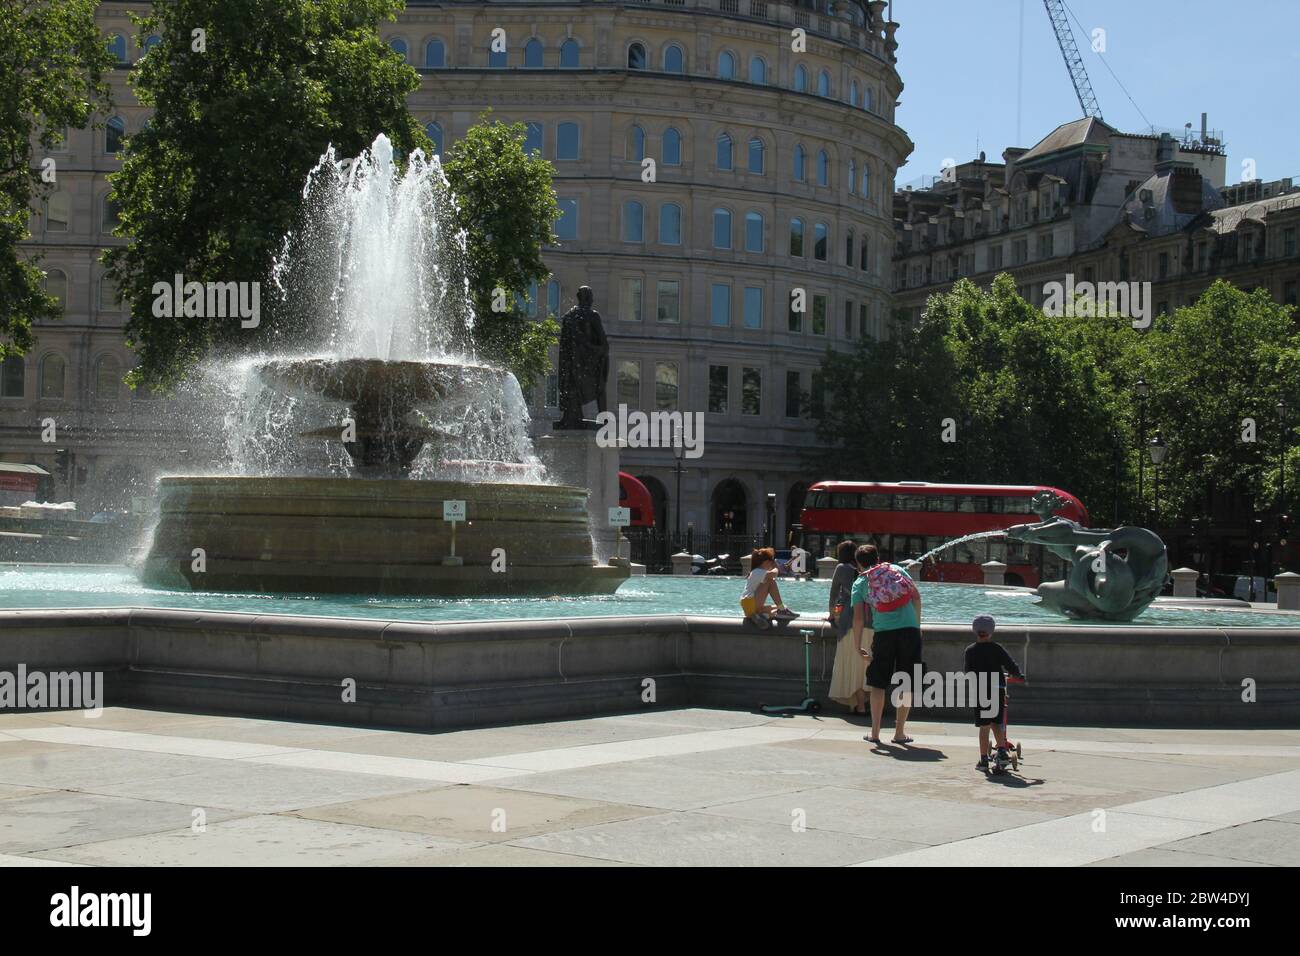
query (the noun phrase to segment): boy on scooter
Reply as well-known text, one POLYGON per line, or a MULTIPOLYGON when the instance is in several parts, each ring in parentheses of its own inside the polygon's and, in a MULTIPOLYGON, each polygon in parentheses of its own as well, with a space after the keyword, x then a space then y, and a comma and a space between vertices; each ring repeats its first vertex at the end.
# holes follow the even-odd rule
POLYGON ((986 717, 980 706, 975 707, 975 724, 979 732, 980 759, 976 770, 1003 772, 1009 763, 1008 744, 1005 727, 1006 689, 1006 672, 1017 678, 1024 679, 1020 667, 1001 644, 991 640, 997 624, 991 615, 981 613, 971 624, 977 640, 965 649, 964 670, 976 676, 976 687, 992 686, 996 681, 983 675, 996 675, 997 695, 997 709, 995 714, 986 717), (996 739, 997 751, 992 769, 990 765, 990 729, 996 739))

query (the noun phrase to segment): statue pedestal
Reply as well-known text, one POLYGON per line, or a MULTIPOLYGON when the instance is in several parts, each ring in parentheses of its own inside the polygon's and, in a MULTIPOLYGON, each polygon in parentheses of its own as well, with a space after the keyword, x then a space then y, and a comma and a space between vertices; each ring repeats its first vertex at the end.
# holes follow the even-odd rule
POLYGON ((594 552, 599 562, 604 563, 628 553, 628 546, 619 529, 609 525, 609 508, 619 506, 619 452, 616 447, 602 448, 597 443, 595 430, 561 430, 542 436, 534 442, 535 451, 545 466, 551 481, 588 489, 588 512, 594 552))

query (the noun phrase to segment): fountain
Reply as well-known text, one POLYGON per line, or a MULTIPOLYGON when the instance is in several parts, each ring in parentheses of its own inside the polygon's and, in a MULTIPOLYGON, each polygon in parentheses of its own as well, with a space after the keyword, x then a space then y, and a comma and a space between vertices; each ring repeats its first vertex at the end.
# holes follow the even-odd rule
POLYGON ((401 171, 383 134, 360 159, 338 161, 330 150, 306 179, 303 227, 287 237, 271 276, 285 326, 293 335, 292 350, 224 365, 214 377, 236 384, 228 436, 233 476, 173 476, 159 480, 160 517, 141 576, 149 584, 197 591, 514 596, 612 593, 628 577, 627 564, 600 565, 593 560, 586 487, 547 483, 527 435, 527 412, 519 386, 510 372, 477 362, 469 346, 474 317, 464 269, 465 239, 447 226, 453 200, 438 160, 416 153, 401 171), (464 504, 463 520, 443 520, 464 504))

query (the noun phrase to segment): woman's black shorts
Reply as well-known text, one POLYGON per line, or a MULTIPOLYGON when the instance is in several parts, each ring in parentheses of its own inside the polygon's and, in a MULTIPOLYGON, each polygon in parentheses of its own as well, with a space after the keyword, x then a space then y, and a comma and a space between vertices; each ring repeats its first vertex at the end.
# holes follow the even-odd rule
POLYGON ((921 663, 921 631, 917 626, 874 632, 871 648, 872 659, 867 669, 866 682, 869 687, 888 689, 892 686, 892 676, 900 671, 912 676, 915 665, 921 663))

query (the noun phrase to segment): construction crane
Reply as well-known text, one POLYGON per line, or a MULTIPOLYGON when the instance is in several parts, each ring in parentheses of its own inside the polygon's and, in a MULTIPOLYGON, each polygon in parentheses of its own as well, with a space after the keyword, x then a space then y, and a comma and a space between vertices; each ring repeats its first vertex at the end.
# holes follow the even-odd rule
POLYGON ((1102 115, 1068 21, 1063 0, 1044 0, 1057 40, 1084 116, 1102 119, 1102 115))

